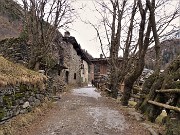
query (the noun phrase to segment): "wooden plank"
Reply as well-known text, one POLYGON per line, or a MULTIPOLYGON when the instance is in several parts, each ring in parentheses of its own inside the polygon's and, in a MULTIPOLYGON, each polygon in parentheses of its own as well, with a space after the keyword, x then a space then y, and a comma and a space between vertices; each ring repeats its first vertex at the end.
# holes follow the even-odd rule
POLYGON ((139 88, 141 87, 135 86, 132 88, 137 91, 141 91, 143 89, 139 88))
POLYGON ((140 99, 140 96, 139 95, 131 94, 131 97, 135 98, 140 99))
POLYGON ((148 103, 161 107, 163 107, 170 110, 173 110, 180 113, 180 108, 178 107, 172 106, 165 104, 157 102, 150 100, 149 99, 148 103))
POLYGON ((111 90, 107 88, 105 89, 110 92, 111 92, 111 90))
POLYGON ((156 92, 161 93, 180 93, 180 89, 167 89, 163 90, 156 90, 156 92))

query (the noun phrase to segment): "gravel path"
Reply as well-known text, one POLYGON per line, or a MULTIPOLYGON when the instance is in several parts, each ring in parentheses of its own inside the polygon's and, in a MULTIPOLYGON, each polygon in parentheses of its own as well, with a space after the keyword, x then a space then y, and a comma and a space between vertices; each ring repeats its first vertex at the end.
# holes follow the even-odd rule
POLYGON ((68 93, 64 94, 61 99, 57 102, 57 106, 50 111, 42 118, 36 121, 33 125, 29 126, 27 130, 26 135, 98 135, 149 135, 149 132, 147 131, 131 116, 118 104, 113 100, 106 97, 101 97, 100 93, 96 92, 96 89, 92 87, 86 87, 84 88, 75 89, 68 93))

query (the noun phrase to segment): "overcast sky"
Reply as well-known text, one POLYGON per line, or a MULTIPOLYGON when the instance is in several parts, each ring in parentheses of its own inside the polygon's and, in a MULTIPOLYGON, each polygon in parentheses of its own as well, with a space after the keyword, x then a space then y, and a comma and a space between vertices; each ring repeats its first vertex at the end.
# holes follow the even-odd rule
MULTIPOLYGON (((70 28, 69 30, 71 34, 71 36, 74 36, 79 44, 81 45, 82 49, 84 49, 88 51, 93 57, 100 57, 100 52, 101 54, 100 46, 98 38, 97 40, 96 32, 91 25, 88 24, 84 24, 86 23, 82 21, 89 21, 92 23, 96 23, 97 20, 95 16, 95 12, 93 12, 94 6, 92 0, 76 0, 76 1, 73 5, 75 9, 78 9, 77 11, 79 15, 79 18, 75 20, 71 26, 70 24, 70 28), (84 8, 80 9, 79 8, 83 7, 84 8)), ((59 30, 63 33, 64 33, 64 30, 59 30)))
MULTIPOLYGON (((96 33, 94 29, 89 25, 85 24, 83 21, 91 21, 93 23, 97 23, 93 21, 95 21, 97 20, 92 12, 94 6, 92 0, 73 0, 76 2, 72 3, 73 8, 76 10, 79 17, 77 19, 76 18, 74 23, 69 26, 70 28, 71 29, 67 29, 71 34, 71 36, 74 36, 79 44, 81 45, 82 49, 84 49, 88 51, 93 57, 99 57, 101 52, 100 47, 99 41, 96 38, 96 33), (82 20, 81 22, 81 18, 82 18, 83 22, 82 20), (81 8, 82 7, 84 8, 81 8)), ((64 34, 65 30, 63 29, 58 30, 63 34, 64 34)), ((22 0, 14 0, 16 1, 21 4, 22 4, 22 0)))
MULTIPOLYGON (((79 44, 81 45, 82 49, 86 49, 94 58, 100 57, 101 52, 99 40, 97 39, 97 35, 95 30, 94 29, 91 25, 86 24, 79 19, 75 19, 77 20, 70 26, 73 29, 69 29, 71 36, 74 36, 79 44)), ((77 11, 79 15, 83 21, 91 21, 89 22, 96 24, 97 22, 97 18, 94 16, 97 16, 97 13, 93 12, 94 8, 93 2, 92 1, 94 0, 74 0, 76 1, 73 5, 75 9, 78 9, 78 10, 77 11), (79 9, 77 8, 80 8, 83 7, 83 9, 79 9)), ((173 0, 172 4, 173 3, 177 3, 176 4, 180 5, 180 4, 179 0, 173 0)), ((180 18, 178 18, 176 22, 180 27, 180 18)), ((168 8, 167 10, 173 10, 172 8, 168 8)), ((59 30, 63 33, 65 31, 63 30, 59 30)))
MULTIPOLYGON (((94 12, 93 13, 94 7, 93 2, 91 2, 96 0, 73 0, 76 2, 72 3, 73 7, 77 12, 79 16, 71 26, 69 27, 72 28, 67 30, 71 33, 71 36, 74 36, 79 44, 81 45, 82 49, 84 49, 88 51, 92 56, 96 58, 100 57, 101 52, 99 40, 97 38, 97 34, 93 27, 90 25, 84 23, 83 21, 89 21, 94 24, 97 24, 97 19, 98 13, 94 12)), ((176 7, 178 4, 180 7, 180 3, 179 0, 172 0, 172 3, 176 3, 176 7)), ((176 22, 180 27, 180 18, 178 18, 176 22)), ((63 34, 65 30, 60 29, 62 30, 59 31, 63 34)), ((173 8, 169 8, 166 10, 173 10, 173 8)), ((18 0, 16 1, 20 1, 22 0, 18 0)))

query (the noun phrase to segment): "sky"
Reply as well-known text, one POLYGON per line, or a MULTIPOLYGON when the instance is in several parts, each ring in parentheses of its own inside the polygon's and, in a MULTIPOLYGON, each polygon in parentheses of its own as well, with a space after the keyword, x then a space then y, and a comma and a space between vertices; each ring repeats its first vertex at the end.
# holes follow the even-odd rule
MULTIPOLYGON (((101 52, 99 40, 97 38, 97 34, 93 27, 89 24, 87 24, 83 21, 89 21, 92 23, 96 23, 97 20, 95 16, 95 12, 93 12, 94 6, 92 0, 76 0, 76 3, 73 4, 73 7, 76 9, 79 16, 69 27, 71 28, 67 30, 71 33, 71 36, 74 36, 79 44, 81 45, 82 49, 84 49, 88 51, 92 56, 96 58, 100 57, 101 52), (81 9, 77 9, 81 7, 84 7, 81 9)), ((59 30, 63 33, 64 33, 65 30, 59 30)))
MULTIPOLYGON (((86 24, 82 21, 89 21, 94 24, 98 23, 97 22, 97 13, 92 11, 94 10, 93 0, 74 0, 76 1, 73 5, 75 9, 78 9, 78 10, 77 11, 80 17, 79 19, 75 19, 77 20, 71 25, 70 26, 69 32, 71 33, 71 36, 74 36, 79 44, 81 45, 82 49, 84 49, 88 51, 93 57, 98 58, 102 52, 101 50, 99 41, 97 37, 97 34, 93 27, 89 24, 86 24), (83 7, 83 9, 79 9, 77 8, 80 8, 83 7)), ((175 22, 179 24, 180 27, 180 19, 179 17, 177 21, 175 22)), ((173 0, 172 4, 173 3, 177 3, 179 1, 177 0, 173 0)), ((59 30, 63 33, 64 33, 64 30, 59 30)), ((171 10, 171 8, 167 9, 170 10, 171 10)))
MULTIPOLYGON (((75 37, 77 41, 81 46, 81 48, 86 50, 95 58, 99 58, 102 52, 101 50, 99 41, 97 37, 97 34, 94 28, 89 24, 84 23, 84 21, 88 22, 88 21, 94 24, 97 24, 98 19, 95 17, 98 17, 98 13, 94 11, 94 6, 93 2, 95 2, 95 0, 74 0, 75 2, 71 4, 76 11, 78 15, 78 18, 69 26, 70 28, 65 30, 63 29, 58 30, 63 34, 67 30, 71 33, 71 36, 75 37)), ((172 0, 172 3, 178 3, 179 0, 172 0)), ((180 18, 179 18, 176 23, 178 23, 180 27, 180 19, 180 18)), ((168 9, 170 11, 171 9, 172 8, 168 9)), ((20 1, 22 0, 18 0, 16 1, 20 1)), ((180 1, 179 4, 180 6, 180 1)))
MULTIPOLYGON (((75 9, 78 15, 78 17, 73 23, 69 25, 69 29, 63 30, 65 29, 59 29, 59 30, 63 35, 66 30, 70 32, 71 36, 75 37, 77 41, 81 46, 81 48, 87 50, 92 56, 96 58, 100 57, 100 55, 101 51, 99 42, 97 39, 97 35, 95 30, 89 25, 84 23, 83 21, 89 21, 92 23, 96 23, 97 18, 96 20, 94 13, 92 11, 94 8, 93 2, 91 2, 95 0, 73 0, 71 1, 76 1, 71 3, 72 4, 72 8, 75 9), (84 8, 81 8, 82 7, 84 8)), ((16 1, 21 4, 22 4, 22 0, 14 0, 16 1)))

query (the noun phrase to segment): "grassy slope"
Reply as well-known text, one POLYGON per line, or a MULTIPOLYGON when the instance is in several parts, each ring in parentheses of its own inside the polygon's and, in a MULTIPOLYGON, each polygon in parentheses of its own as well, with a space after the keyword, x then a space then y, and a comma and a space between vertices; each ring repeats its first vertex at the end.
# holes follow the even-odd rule
POLYGON ((28 69, 20 65, 16 64, 13 63, 7 60, 1 56, 0 57, 0 87, 3 86, 5 86, 9 84, 25 83, 38 84, 36 85, 42 84, 43 80, 47 79, 45 78, 47 77, 43 75, 34 71, 28 69))

